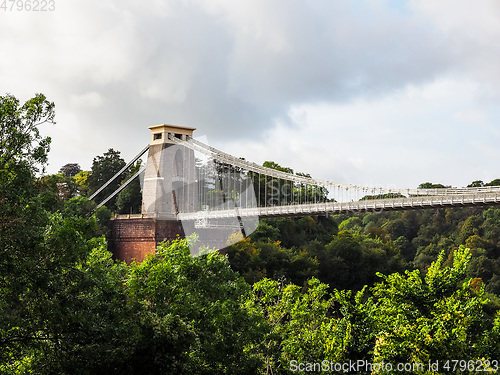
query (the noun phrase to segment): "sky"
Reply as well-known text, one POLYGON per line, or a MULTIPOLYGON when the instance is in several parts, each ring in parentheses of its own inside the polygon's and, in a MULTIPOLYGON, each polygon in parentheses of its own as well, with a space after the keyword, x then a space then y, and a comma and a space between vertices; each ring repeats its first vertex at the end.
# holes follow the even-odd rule
POLYGON ((500 2, 496 0, 315 0, 153 0, 146 2, 123 0, 49 0, 45 12, 29 10, 28 2, 4 1, 0 13, 0 95, 12 94, 23 102, 41 92, 56 104, 56 125, 46 124, 40 128, 43 135, 53 137, 47 173, 56 173, 65 163, 78 163, 84 170, 90 170, 93 158, 114 147, 128 162, 151 140, 148 126, 166 123, 198 128, 194 134, 223 151, 260 164, 268 159, 319 179, 372 186, 413 188, 426 181, 460 187, 477 180, 490 181, 500 177, 500 2))

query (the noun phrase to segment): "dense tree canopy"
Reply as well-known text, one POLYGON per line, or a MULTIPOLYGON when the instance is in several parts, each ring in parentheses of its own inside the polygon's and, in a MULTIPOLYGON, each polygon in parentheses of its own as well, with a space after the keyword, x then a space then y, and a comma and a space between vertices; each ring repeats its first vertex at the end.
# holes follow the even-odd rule
MULTIPOLYGON (((486 301, 482 288, 477 289, 466 276, 466 270, 470 257, 470 251, 461 247, 454 252, 452 267, 443 267, 444 253, 432 265, 423 279, 418 271, 408 272, 404 275, 397 273, 386 276, 379 274, 383 281, 373 286, 371 297, 365 288, 353 297, 351 291, 335 290, 328 295, 328 286, 313 278, 309 282, 307 291, 301 293, 299 287, 291 284, 286 285, 275 280, 264 279, 255 284, 253 305, 265 318, 271 329, 262 340, 262 349, 268 373, 285 373, 302 363, 326 365, 321 361, 327 360, 327 369, 333 369, 330 364, 362 361, 364 365, 351 373, 394 373, 399 371, 372 371, 366 366, 388 364, 396 368, 396 364, 420 364, 426 366, 431 362, 440 361, 443 367, 446 359, 459 358, 465 361, 474 361, 481 358, 490 362, 500 356, 500 347, 497 341, 500 337, 500 314, 490 318, 483 307, 486 301)), ((415 371, 406 368, 405 373, 428 373, 416 366, 415 371)), ((440 373, 446 373, 442 367, 440 373)))

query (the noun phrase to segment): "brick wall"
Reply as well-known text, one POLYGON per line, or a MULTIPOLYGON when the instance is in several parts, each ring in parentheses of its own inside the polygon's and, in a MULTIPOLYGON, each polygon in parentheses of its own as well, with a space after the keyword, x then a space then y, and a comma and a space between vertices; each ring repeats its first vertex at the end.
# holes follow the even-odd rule
POLYGON ((140 262, 144 260, 147 254, 154 254, 157 244, 166 240, 171 240, 184 236, 181 223, 175 220, 162 220, 140 217, 142 218, 132 218, 127 215, 115 217, 111 222, 111 233, 109 241, 110 250, 112 251, 115 258, 126 262, 129 264, 134 261, 140 262))

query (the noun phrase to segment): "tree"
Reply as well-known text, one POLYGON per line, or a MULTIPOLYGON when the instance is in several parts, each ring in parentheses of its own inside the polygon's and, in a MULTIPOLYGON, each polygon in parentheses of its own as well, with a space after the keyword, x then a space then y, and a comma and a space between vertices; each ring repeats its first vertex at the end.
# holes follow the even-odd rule
POLYGON ((67 177, 62 174, 52 174, 43 176, 37 179, 37 188, 38 190, 45 208, 46 209, 53 212, 59 210, 65 201, 77 195, 78 195, 78 188, 72 177, 67 177))
POLYGON ((418 271, 406 272, 406 276, 395 274, 387 276, 380 275, 385 281, 373 288, 373 293, 378 302, 375 317, 377 336, 373 359, 375 363, 427 363, 445 358, 460 358, 467 361, 482 358, 490 359, 498 357, 498 345, 489 346, 489 342, 498 339, 498 333, 490 330, 493 322, 488 322, 484 309, 486 301, 482 288, 475 291, 471 288, 471 279, 466 279, 466 270, 471 256, 469 250, 461 246, 454 254, 452 267, 442 267, 444 259, 444 251, 432 265, 423 280, 418 271))
POLYGON ((470 236, 479 234, 479 229, 483 221, 481 217, 473 215, 468 217, 465 221, 460 229, 457 240, 458 244, 465 244, 466 241, 470 236))
POLYGON ((21 107, 13 96, 0 97, 0 135, 2 151, 0 157, 0 373, 74 373, 77 368, 82 373, 112 372, 113 368, 104 366, 122 357, 121 348, 113 344, 120 341, 127 342, 127 334, 122 335, 128 328, 120 314, 127 310, 123 294, 117 294, 124 277, 118 265, 114 268, 110 253, 106 251, 103 240, 92 240, 98 227, 96 218, 64 217, 59 213, 50 214, 44 207, 34 173, 45 167, 50 139, 41 137, 38 126, 45 121, 51 122, 54 117, 54 105, 39 94, 21 107))
POLYGON ((426 189, 443 188, 449 188, 452 186, 446 186, 442 184, 435 184, 428 182, 424 182, 426 183, 421 183, 418 187, 418 189, 426 189))
POLYGON ((31 264, 30 254, 36 249, 38 243, 43 237, 43 228, 47 219, 47 215, 38 197, 34 173, 45 167, 50 139, 41 137, 38 126, 46 122, 52 122, 55 115, 53 103, 48 102, 43 94, 38 94, 21 106, 16 98, 10 95, 0 97, 0 240, 0 301, 9 301, 13 303, 17 296, 15 290, 21 286, 16 278, 23 273, 27 265, 31 264))
POLYGON ((258 225, 255 231, 251 235, 251 237, 254 242, 263 241, 278 241, 280 236, 279 229, 275 227, 270 225, 265 221, 260 220, 258 225))
POLYGON ((476 180, 471 183, 472 184, 467 185, 467 187, 482 187, 484 186, 484 182, 481 180, 476 180))
MULTIPOLYGON (((89 179, 89 195, 95 192, 107 182, 127 164, 120 155, 120 152, 111 148, 101 156, 96 156, 93 160, 91 172, 89 179)), ((125 171, 122 175, 118 177, 105 189, 95 197, 96 202, 103 200, 117 190, 123 180, 125 173, 129 173, 131 171, 125 171)), ((106 204, 110 208, 115 209, 116 196, 106 204)))
POLYGON ((500 179, 495 179, 490 182, 485 184, 484 186, 500 186, 500 179))
POLYGON ((248 309, 245 303, 250 297, 251 289, 238 274, 231 270, 226 257, 215 252, 196 257, 191 256, 187 241, 183 239, 159 246, 154 254, 141 263, 132 263, 126 285, 128 301, 136 307, 135 318, 138 322, 140 330, 132 352, 125 360, 138 372, 145 373, 177 374, 182 373, 205 374, 246 374, 255 373, 260 366, 260 361, 253 352, 247 349, 252 348, 263 333, 261 316, 248 309))
POLYGON ((0 170, 2 171, 11 166, 17 164, 22 164, 28 168, 31 172, 37 172, 40 167, 44 168, 51 139, 40 135, 39 126, 45 123, 54 123, 55 111, 55 106, 53 102, 49 102, 43 94, 36 94, 33 98, 29 100, 21 106, 18 99, 11 95, 0 96, 0 170))
POLYGON ((81 171, 76 175, 74 177, 74 182, 77 187, 78 191, 80 195, 88 196, 89 186, 89 180, 90 172, 88 171, 81 171))
MULTIPOLYGON (((142 207, 142 195, 140 182, 139 178, 134 178, 136 179, 129 184, 117 195, 116 204, 117 209, 118 213, 125 214, 130 214, 128 213, 136 214, 141 213, 142 207)), ((139 171, 141 167, 141 159, 136 164, 132 166, 130 172, 128 176, 124 178, 124 182, 126 181, 139 171)))
POLYGON ((70 163, 66 164, 60 168, 59 173, 61 173, 65 175, 67 177, 73 177, 75 176, 82 171, 80 166, 76 163, 70 163))
POLYGON ((125 265, 113 262, 103 239, 91 239, 97 226, 94 219, 64 218, 59 214, 53 214, 50 219, 43 238, 32 252, 28 270, 25 264, 20 264, 24 268, 18 277, 11 298, 2 300, 0 335, 0 370, 6 374, 8 368, 12 373, 63 374, 77 373, 82 374, 113 373, 129 350, 134 324, 123 293, 123 280, 126 275, 125 265), (15 302, 7 309, 2 303, 15 302))

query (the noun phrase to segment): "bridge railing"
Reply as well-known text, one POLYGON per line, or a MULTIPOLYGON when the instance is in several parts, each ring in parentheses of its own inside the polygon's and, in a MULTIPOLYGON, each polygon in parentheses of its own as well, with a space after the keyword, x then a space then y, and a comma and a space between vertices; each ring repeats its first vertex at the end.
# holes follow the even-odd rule
POLYGON ((459 196, 455 195, 445 196, 428 196, 358 201, 352 202, 328 202, 312 204, 266 207, 242 208, 235 208, 231 210, 209 211, 202 212, 182 213, 178 215, 179 219, 184 220, 195 220, 201 218, 206 220, 223 218, 257 216, 260 217, 271 217, 319 215, 360 212, 380 212, 388 210, 401 210, 444 207, 500 204, 500 193, 492 192, 485 192, 480 194, 472 194, 459 196))
POLYGON ((378 196, 399 194, 406 197, 423 196, 442 196, 489 193, 500 192, 500 186, 453 188, 412 189, 406 188, 392 188, 338 183, 294 174, 289 173, 265 167, 249 161, 239 158, 233 156, 192 138, 185 140, 181 140, 172 136, 171 140, 210 157, 220 163, 230 165, 243 171, 269 177, 271 179, 286 180, 298 185, 323 187, 331 191, 336 201, 344 201, 359 200, 364 197, 371 196, 377 197, 378 196))

